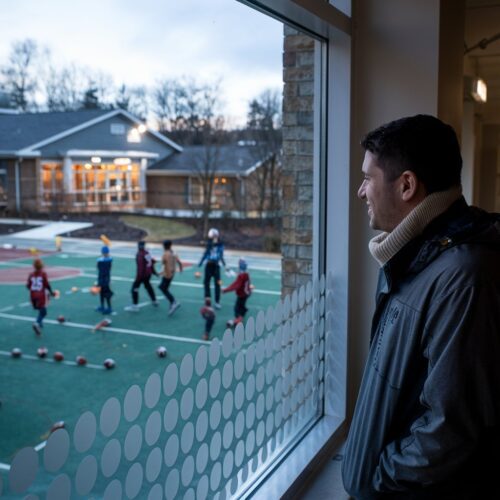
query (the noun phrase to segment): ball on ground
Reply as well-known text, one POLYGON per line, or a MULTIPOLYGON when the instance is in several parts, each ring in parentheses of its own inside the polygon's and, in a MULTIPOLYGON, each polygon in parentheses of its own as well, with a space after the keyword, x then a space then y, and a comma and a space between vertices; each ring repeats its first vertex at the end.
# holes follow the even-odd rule
POLYGON ((167 355, 167 349, 163 346, 159 346, 156 350, 156 352, 157 356, 161 358, 165 358, 167 355))
POLYGON ((45 347, 39 347, 37 350, 37 356, 40 358, 44 358, 46 357, 48 353, 48 349, 45 347))
POLYGON ((57 318, 57 321, 60 323, 64 323, 65 321, 65 317, 63 315, 59 315, 57 318))
POLYGON ((11 352, 11 356, 14 358, 20 358, 22 354, 22 353, 21 349, 17 348, 13 348, 11 352))
POLYGON ((101 288, 99 286, 95 285, 91 287, 90 288, 90 293, 93 295, 98 295, 100 292, 101 288))
POLYGON ((199 271, 197 271, 194 273, 194 277, 198 279, 201 278, 201 272, 199 271))
POLYGON ((60 291, 58 290, 54 290, 54 297, 55 299, 59 299, 60 297, 60 291))
POLYGON ((77 365, 82 366, 86 365, 87 363, 87 361, 85 357, 83 356, 78 356, 77 355, 76 360, 77 365))
POLYGON ((109 369, 113 369, 115 366, 115 361, 111 358, 107 358, 104 362, 103 364, 105 368, 109 370, 109 369))
POLYGON ((80 289, 79 288, 75 286, 71 287, 71 292, 75 293, 76 292, 80 289))
POLYGON ((54 353, 53 358, 55 361, 60 362, 64 360, 64 356, 62 352, 57 351, 57 352, 54 353))

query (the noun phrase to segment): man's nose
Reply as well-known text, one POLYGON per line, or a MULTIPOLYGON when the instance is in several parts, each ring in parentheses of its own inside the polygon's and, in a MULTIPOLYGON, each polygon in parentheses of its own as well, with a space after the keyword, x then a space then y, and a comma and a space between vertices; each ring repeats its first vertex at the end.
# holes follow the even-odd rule
POLYGON ((358 198, 363 199, 365 198, 365 179, 360 186, 357 193, 358 198))

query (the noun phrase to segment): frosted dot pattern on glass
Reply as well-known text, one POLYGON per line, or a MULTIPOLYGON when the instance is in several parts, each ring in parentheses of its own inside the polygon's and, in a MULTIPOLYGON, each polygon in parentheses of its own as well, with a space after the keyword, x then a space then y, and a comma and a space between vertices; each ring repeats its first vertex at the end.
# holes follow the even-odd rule
POLYGON ((48 498, 71 498, 71 494, 85 497, 158 499, 163 498, 227 499, 253 481, 255 471, 278 454, 317 413, 329 384, 325 348, 332 349, 331 330, 335 322, 331 312, 334 303, 333 276, 321 277, 301 286, 290 295, 252 316, 232 330, 227 329, 221 339, 217 338, 168 364, 163 372, 153 373, 144 381, 133 385, 119 397, 113 396, 105 401, 98 416, 85 410, 72 427, 55 431, 49 436, 44 450, 37 453, 31 448, 22 449, 12 461, 6 485, 0 481, 0 494, 5 487, 17 495, 25 492, 38 480, 51 474, 51 482, 45 484, 48 498), (71 461, 73 479, 64 471, 71 461), (38 474, 39 462, 47 474, 38 474))

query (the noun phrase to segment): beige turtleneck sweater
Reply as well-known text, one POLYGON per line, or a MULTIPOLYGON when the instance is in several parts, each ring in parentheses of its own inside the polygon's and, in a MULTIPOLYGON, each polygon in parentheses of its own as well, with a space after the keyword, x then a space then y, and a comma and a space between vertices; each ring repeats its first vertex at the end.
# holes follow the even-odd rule
POLYGON ((413 239, 421 234, 425 228, 431 221, 444 212, 461 196, 462 192, 461 187, 454 187, 446 191, 436 192, 429 195, 406 216, 390 233, 384 232, 373 238, 369 243, 369 249, 372 255, 382 267, 386 263, 408 243, 413 239))

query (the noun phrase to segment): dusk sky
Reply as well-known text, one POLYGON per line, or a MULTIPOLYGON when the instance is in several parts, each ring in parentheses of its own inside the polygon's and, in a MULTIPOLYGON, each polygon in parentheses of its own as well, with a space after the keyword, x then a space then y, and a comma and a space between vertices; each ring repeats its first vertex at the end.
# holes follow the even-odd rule
POLYGON ((39 45, 50 48, 55 65, 75 63, 110 75, 116 84, 153 86, 156 80, 163 77, 194 76, 200 81, 212 82, 221 79, 226 112, 237 122, 244 120, 249 100, 268 88, 281 90, 283 28, 282 24, 234 0, 73 0, 2 0, 0 15, 2 34, 0 42, 0 64, 6 61, 12 41, 33 38, 39 45))

